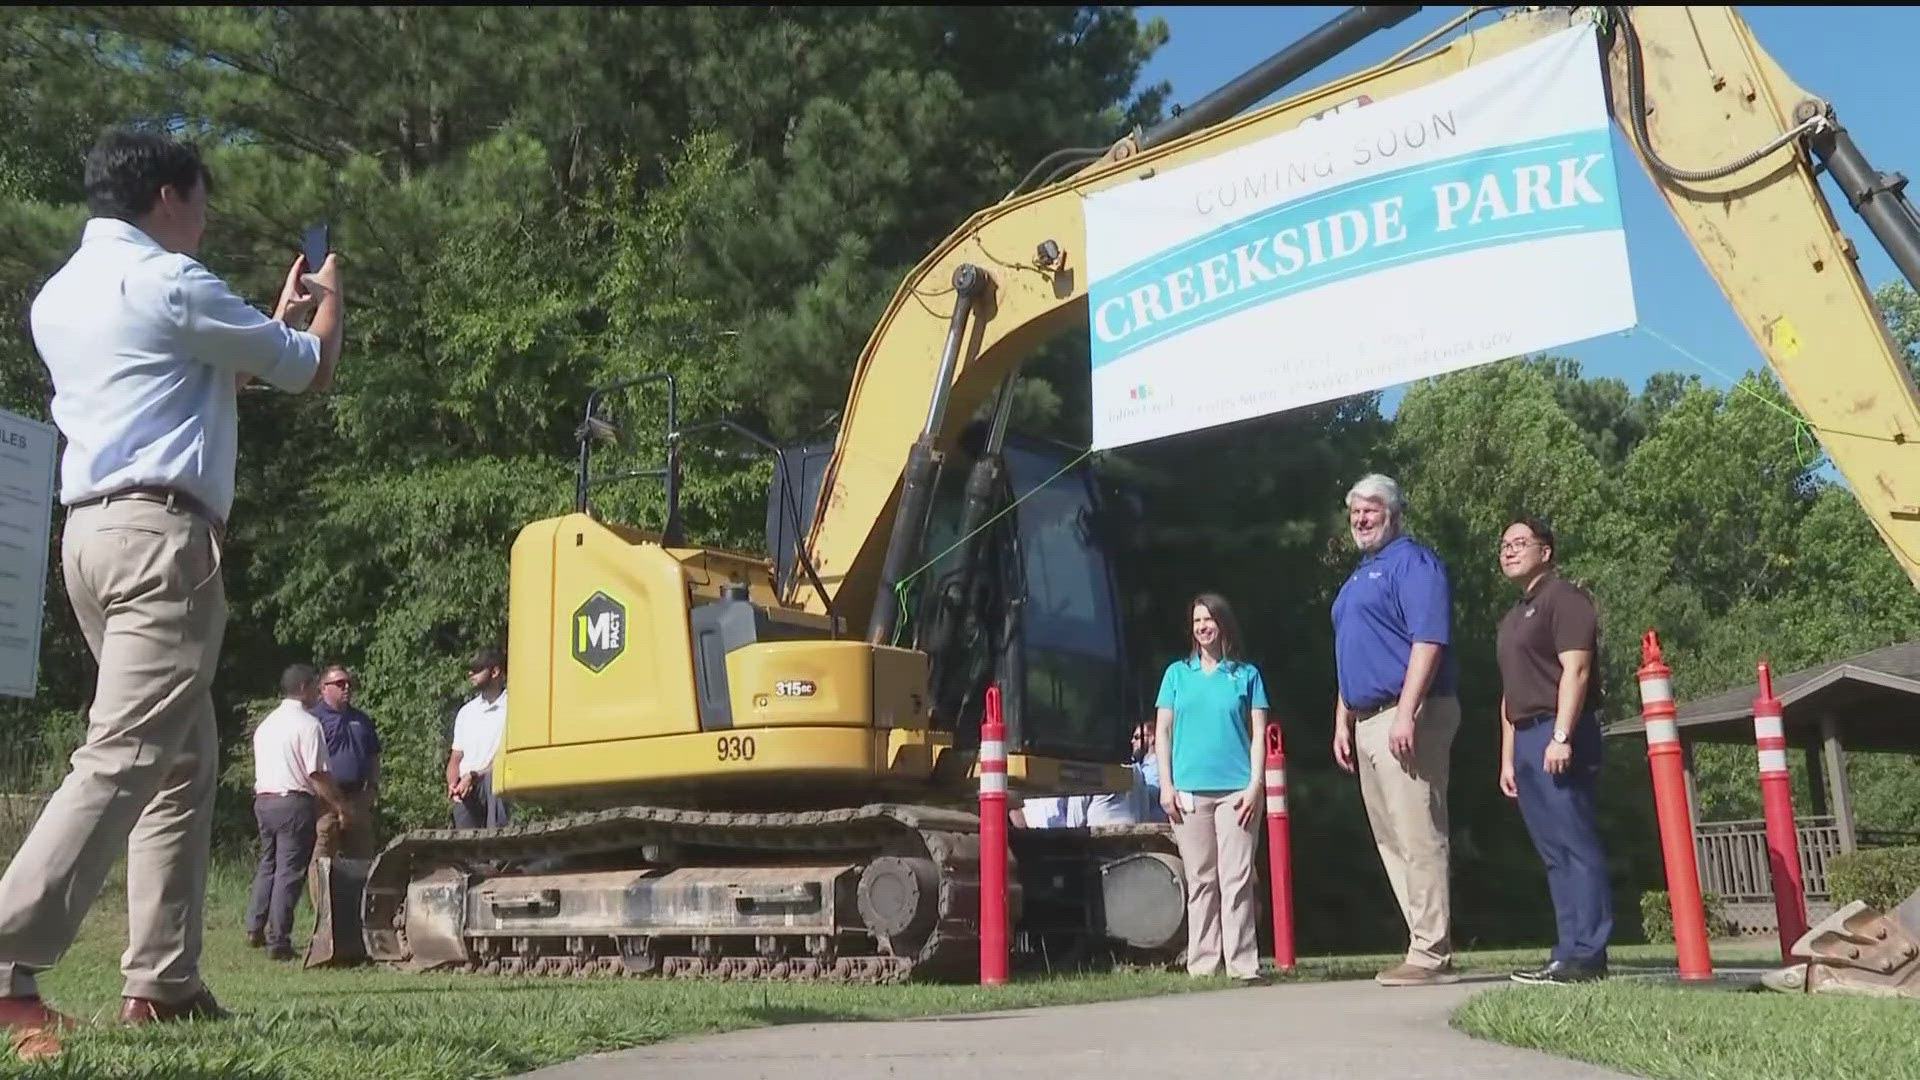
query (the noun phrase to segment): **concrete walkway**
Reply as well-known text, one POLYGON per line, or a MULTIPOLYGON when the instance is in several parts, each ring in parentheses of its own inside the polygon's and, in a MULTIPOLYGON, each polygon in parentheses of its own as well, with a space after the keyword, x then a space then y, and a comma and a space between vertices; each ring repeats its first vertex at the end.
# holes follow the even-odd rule
POLYGON ((678 1080, 795 1080, 812 1076, 844 1080, 1049 1080, 1204 1077, 1321 1080, 1376 1077, 1391 1080, 1598 1080, 1622 1075, 1538 1053, 1475 1040, 1449 1027, 1449 1015, 1470 996, 1489 987, 1512 985, 1501 978, 1433 988, 1381 988, 1368 981, 1291 984, 1092 1004, 905 1021, 795 1024, 664 1042, 654 1046, 592 1057, 527 1074, 520 1080, 608 1080, 638 1076, 674 1077, 678 1080))

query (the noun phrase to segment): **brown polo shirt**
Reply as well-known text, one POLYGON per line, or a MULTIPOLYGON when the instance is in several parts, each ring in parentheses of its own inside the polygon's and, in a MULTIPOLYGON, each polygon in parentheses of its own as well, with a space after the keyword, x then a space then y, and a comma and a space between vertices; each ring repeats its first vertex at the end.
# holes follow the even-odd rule
POLYGON ((1594 654, 1585 697, 1576 718, 1598 704, 1597 610, 1590 596, 1552 571, 1542 576, 1500 621, 1497 637, 1497 656, 1509 718, 1518 724, 1542 715, 1551 720, 1558 709, 1558 685, 1563 670, 1558 653, 1582 649, 1594 654))

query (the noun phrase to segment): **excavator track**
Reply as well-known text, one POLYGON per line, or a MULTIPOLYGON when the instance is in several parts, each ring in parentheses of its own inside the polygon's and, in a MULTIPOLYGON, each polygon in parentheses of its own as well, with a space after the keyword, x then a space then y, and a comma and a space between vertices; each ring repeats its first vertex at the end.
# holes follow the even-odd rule
POLYGON ((501 974, 641 975, 881 982, 962 977, 977 962, 978 820, 971 815, 935 807, 877 804, 858 808, 786 813, 723 813, 659 807, 630 807, 575 815, 494 830, 419 830, 398 837, 383 851, 369 873, 362 912, 370 958, 380 962, 501 974), (891 936, 862 927, 836 934, 705 935, 677 928, 658 933, 518 935, 502 939, 466 938, 408 909, 420 879, 437 874, 477 886, 480 877, 509 882, 515 873, 490 874, 481 867, 582 866, 611 863, 622 867, 704 865, 745 868, 829 859, 869 862, 879 857, 930 863, 937 877, 928 891, 936 905, 923 930, 891 936), (683 864, 675 852, 701 852, 704 856, 683 864))
MULTIPOLYGON (((362 938, 368 959, 387 965, 491 975, 702 978, 883 983, 969 980, 978 976, 978 816, 942 807, 873 803, 857 808, 781 813, 733 813, 644 806, 577 814, 494 830, 417 830, 395 838, 370 866, 358 904, 336 891, 334 904, 359 908, 357 920, 321 920, 334 933, 362 938), (857 906, 842 901, 833 933, 776 927, 713 933, 683 920, 671 925, 569 923, 564 916, 539 929, 474 933, 471 896, 488 889, 511 891, 521 881, 562 893, 569 882, 708 870, 733 882, 800 874, 821 863, 835 864, 847 880, 860 873, 857 906)), ((1021 894, 1017 861, 1031 852, 1034 866, 1083 866, 1140 852, 1171 852, 1172 841, 1163 825, 1090 829, 1014 831, 1016 927, 1021 894)))

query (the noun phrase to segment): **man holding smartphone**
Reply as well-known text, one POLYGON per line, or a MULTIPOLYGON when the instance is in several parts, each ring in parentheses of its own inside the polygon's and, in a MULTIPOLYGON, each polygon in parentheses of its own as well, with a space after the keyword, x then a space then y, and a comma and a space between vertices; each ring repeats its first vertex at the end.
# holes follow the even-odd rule
POLYGON ((123 1023, 226 1016, 202 982, 199 969, 218 746, 210 687, 227 619, 220 559, 235 485, 238 387, 253 378, 288 392, 328 390, 341 352, 344 315, 338 261, 330 255, 311 275, 296 257, 271 318, 245 303, 194 257, 204 234, 212 177, 194 147, 153 133, 114 129, 103 134, 86 159, 85 184, 90 212, 78 249, 31 304, 31 332, 55 390, 50 410, 67 443, 61 461, 63 579, 77 619, 99 668, 84 743, 71 757, 71 767, 0 880, 0 1028, 23 1059, 53 1056, 70 1021, 42 1003, 34 979, 67 951, 120 851, 127 853, 129 947, 123 956, 123 1023))

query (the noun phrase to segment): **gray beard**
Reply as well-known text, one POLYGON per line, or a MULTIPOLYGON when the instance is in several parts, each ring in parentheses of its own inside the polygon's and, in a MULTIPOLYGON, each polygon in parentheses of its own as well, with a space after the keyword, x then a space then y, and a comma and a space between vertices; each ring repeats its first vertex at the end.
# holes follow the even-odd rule
POLYGON ((1356 537, 1356 545, 1362 553, 1369 554, 1377 551, 1399 536, 1398 528, 1389 527, 1386 531, 1382 532, 1378 540, 1370 545, 1360 542, 1356 537))

